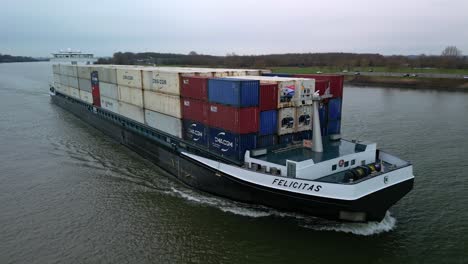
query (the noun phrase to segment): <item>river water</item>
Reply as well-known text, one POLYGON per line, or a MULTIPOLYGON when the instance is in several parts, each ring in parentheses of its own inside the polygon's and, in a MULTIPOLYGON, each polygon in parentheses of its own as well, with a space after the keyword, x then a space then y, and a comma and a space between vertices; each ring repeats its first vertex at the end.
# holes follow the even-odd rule
POLYGON ((413 162, 416 178, 414 190, 393 207, 381 223, 353 224, 336 223, 298 214, 287 213, 260 206, 245 205, 194 191, 174 181, 155 165, 115 142, 66 111, 50 103, 48 88, 51 72, 50 63, 16 63, 0 65, 0 263, 468 263, 468 93, 395 89, 372 87, 346 87, 344 96, 343 135, 349 139, 364 139, 378 142, 379 147, 413 162))

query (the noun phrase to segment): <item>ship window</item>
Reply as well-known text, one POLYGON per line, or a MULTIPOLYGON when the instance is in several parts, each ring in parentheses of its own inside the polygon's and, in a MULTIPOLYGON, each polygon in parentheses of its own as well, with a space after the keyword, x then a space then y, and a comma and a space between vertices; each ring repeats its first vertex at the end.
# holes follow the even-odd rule
POLYGON ((337 165, 335 163, 332 167, 332 171, 335 171, 337 169, 337 165))
POLYGON ((355 165, 355 159, 354 159, 352 160, 351 161, 351 165, 355 165))
POLYGON ((347 161, 344 163, 344 167, 348 167, 349 165, 349 161, 347 161))
POLYGON ((361 163, 361 165, 365 165, 365 160, 362 160, 361 163))

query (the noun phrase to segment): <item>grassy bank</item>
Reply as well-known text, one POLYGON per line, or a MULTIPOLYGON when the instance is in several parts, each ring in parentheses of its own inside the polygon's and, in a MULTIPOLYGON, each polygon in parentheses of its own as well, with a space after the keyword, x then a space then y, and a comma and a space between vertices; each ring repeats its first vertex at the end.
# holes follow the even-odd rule
POLYGON ((468 91, 468 80, 462 79, 431 78, 412 78, 390 77, 368 76, 346 76, 345 79, 347 84, 360 85, 360 86, 367 85, 375 85, 387 87, 407 88, 424 89, 451 90, 457 90, 468 91))
MULTIPOLYGON (((421 77, 413 78, 398 77, 376 76, 352 75, 346 75, 345 78, 346 83, 355 85, 364 86, 368 85, 389 87, 402 88, 428 89, 449 90, 457 90, 468 91, 468 79, 426 78, 421 77)), ((429 69, 407 68, 400 68, 396 69, 384 67, 372 67, 374 72, 412 73, 445 74, 464 74, 468 75, 468 70, 452 69, 429 69)), ((277 73, 303 74, 320 72, 325 73, 338 73, 342 71, 340 68, 334 67, 276 67, 271 70, 277 73)), ((354 68, 353 71, 368 71, 368 69, 358 68, 354 68)))
POLYGON ((278 73, 296 73, 301 74, 322 72, 323 73, 336 73, 344 71, 342 70, 347 70, 350 72, 368 72, 370 69, 374 72, 380 72, 403 73, 426 73, 457 74, 464 74, 468 75, 468 69, 454 69, 432 68, 417 68, 401 67, 397 68, 385 67, 356 67, 352 68, 328 67, 274 67, 271 71, 278 73))

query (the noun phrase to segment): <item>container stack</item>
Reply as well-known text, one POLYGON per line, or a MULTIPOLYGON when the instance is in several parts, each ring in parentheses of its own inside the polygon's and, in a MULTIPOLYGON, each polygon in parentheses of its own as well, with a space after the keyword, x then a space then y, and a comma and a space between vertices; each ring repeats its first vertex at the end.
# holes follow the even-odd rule
POLYGON ((174 67, 158 67, 156 68, 144 68, 142 72, 143 84, 143 94, 145 110, 145 116, 146 124, 155 128, 174 135, 178 137, 182 137, 195 143, 208 147, 208 135, 207 131, 208 123, 208 78, 217 78, 229 76, 244 76, 250 74, 261 74, 260 70, 246 70, 224 69, 174 67))
POLYGON ((315 90, 322 92, 336 92, 337 96, 322 103, 319 112, 324 135, 340 133, 342 87, 340 91, 335 80, 323 79, 316 82, 308 76, 290 77, 259 76, 265 71, 250 70, 167 67, 152 67, 105 65, 80 66, 72 65, 53 65, 55 87, 59 92, 146 125, 176 137, 182 138, 221 155, 236 160, 242 160, 246 150, 271 146, 279 143, 284 144, 305 139, 312 139, 312 119, 313 115, 312 96, 315 90))
POLYGON ((196 76, 188 77, 181 77, 182 112, 183 120, 183 131, 184 139, 208 148, 213 151, 221 155, 238 160, 242 159, 246 149, 256 148, 259 129, 259 85, 258 81, 220 78, 212 78, 196 76))
POLYGON ((269 135, 261 134, 263 136, 269 136, 261 139, 266 141, 265 144, 259 144, 259 146, 268 146, 278 143, 285 144, 304 139, 310 139, 312 134, 312 96, 315 90, 315 81, 311 79, 301 78, 280 77, 258 76, 246 76, 242 79, 258 80, 261 84, 261 94, 275 93, 275 98, 261 99, 267 97, 261 96, 260 101, 260 107, 262 112, 260 118, 260 123, 263 124, 266 119, 275 116, 277 121, 277 127, 275 131, 270 131, 269 135), (263 100, 271 104, 271 100, 275 100, 276 104, 270 106, 265 110, 263 100), (266 115, 268 112, 268 118, 266 115))
POLYGON ((208 109, 207 111, 208 103, 208 77, 194 76, 190 77, 186 76, 181 78, 181 105, 183 121, 183 138, 204 147, 208 147, 208 109))
POLYGON ((83 79, 80 77, 83 73, 77 70, 80 69, 75 65, 68 65, 58 64, 53 66, 53 76, 56 90, 65 94, 71 97, 82 100, 88 103, 92 103, 90 77, 88 74, 87 79, 83 79))
POLYGON ((244 154, 246 150, 257 148, 257 134, 259 130, 259 122, 258 118, 259 114, 258 108, 259 102, 259 81, 252 80, 220 78, 218 79, 208 79, 208 126, 209 124, 208 139, 209 149, 219 154, 239 160, 243 159, 244 154))
POLYGON ((341 120, 342 102, 343 92, 344 76, 340 75, 324 74, 304 74, 300 75, 294 75, 294 77, 308 78, 312 78, 321 84, 318 90, 320 95, 331 94, 331 98, 323 100, 319 111, 322 111, 323 120, 321 119, 322 136, 332 135, 341 133, 341 120))
POLYGON ((342 104, 343 92, 344 76, 340 75, 328 74, 284 74, 264 73, 263 76, 269 76, 294 77, 315 79, 316 83, 316 91, 318 91, 321 96, 324 95, 330 94, 332 98, 325 99, 321 102, 319 112, 322 134, 322 136, 337 134, 341 134, 341 118, 342 104))

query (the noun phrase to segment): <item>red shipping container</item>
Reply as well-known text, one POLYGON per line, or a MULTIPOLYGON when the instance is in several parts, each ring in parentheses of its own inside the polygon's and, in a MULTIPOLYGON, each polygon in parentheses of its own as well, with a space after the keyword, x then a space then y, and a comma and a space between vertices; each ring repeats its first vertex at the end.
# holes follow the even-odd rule
POLYGON ((186 98, 182 98, 181 100, 182 116, 183 119, 195 121, 202 123, 206 125, 208 124, 208 103, 203 101, 194 99, 186 98))
MULTIPOLYGON (((326 90, 330 88, 330 81, 328 80, 317 80, 316 78, 315 83, 315 91, 319 91, 319 94, 322 95, 324 94, 326 90)), ((330 92, 331 94, 331 91, 330 92)))
POLYGON ((277 109, 278 101, 278 85, 276 84, 266 84, 262 83, 261 85, 260 83, 260 92, 259 107, 259 111, 262 111, 273 110, 277 109))
POLYGON ((240 108, 223 105, 219 104, 212 104, 208 104, 208 125, 212 127, 219 128, 233 132, 239 134, 254 133, 258 132, 259 126, 259 112, 258 107, 246 107, 240 108))
POLYGON ((181 96, 187 98, 199 99, 200 100, 207 101, 208 95, 208 77, 193 76, 191 77, 181 77, 181 83, 180 81, 181 89, 181 96))
POLYGON ((340 97, 344 96, 343 95, 343 89, 344 77, 343 75, 325 74, 295 74, 297 75, 293 75, 293 77, 306 78, 311 78, 317 80, 326 80, 330 81, 330 92, 333 96, 333 98, 340 97))

